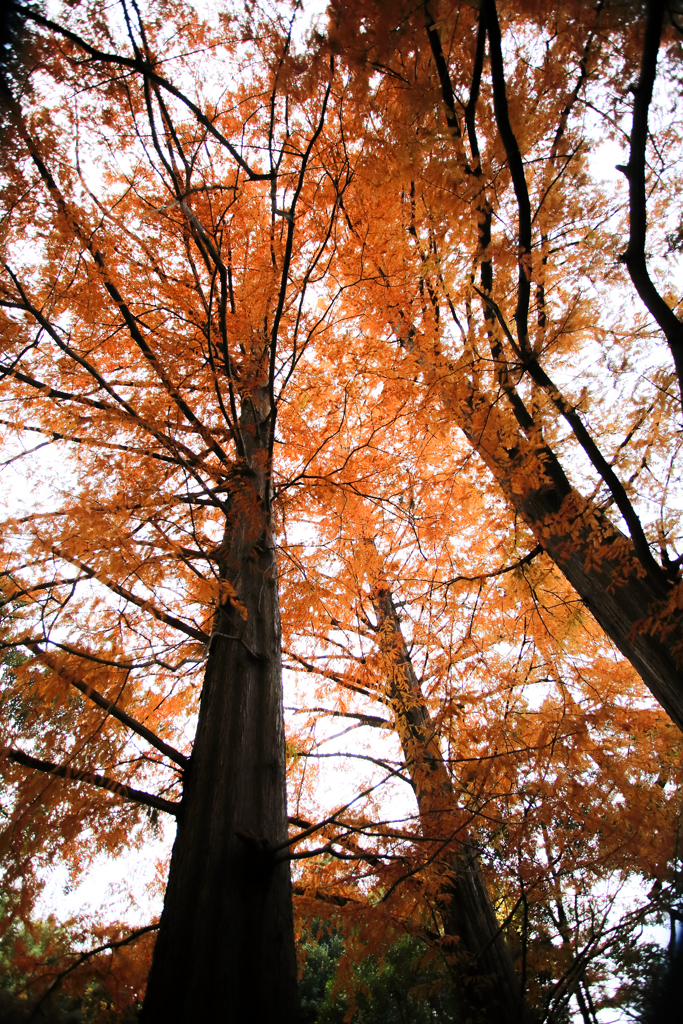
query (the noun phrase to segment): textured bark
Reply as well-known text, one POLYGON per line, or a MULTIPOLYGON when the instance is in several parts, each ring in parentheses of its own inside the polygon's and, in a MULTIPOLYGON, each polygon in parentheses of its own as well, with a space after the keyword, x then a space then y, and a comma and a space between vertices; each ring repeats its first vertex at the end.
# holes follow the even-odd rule
POLYGON ((587 501, 574 493, 567 501, 569 507, 572 498, 587 511, 576 516, 576 532, 547 529, 553 515, 547 513, 548 496, 540 492, 528 493, 520 503, 520 509, 550 556, 579 594, 605 632, 638 672, 656 699, 679 727, 683 730, 683 675, 681 671, 681 612, 676 606, 668 608, 668 588, 656 584, 646 575, 634 554, 631 541, 609 524, 598 522, 587 501))
POLYGON ((423 834, 445 845, 437 861, 444 874, 440 912, 445 935, 457 941, 449 951, 452 957, 454 978, 462 1005, 463 1017, 479 1024, 532 1024, 535 1018, 525 1000, 508 945, 498 923, 482 873, 477 852, 462 825, 458 828, 456 799, 411 659, 389 589, 379 585, 373 591, 372 600, 378 623, 379 645, 385 656, 387 689, 407 765, 415 791, 423 834))
POLYGON ((443 891, 450 899, 443 913, 444 927, 447 934, 458 937, 461 951, 458 965, 464 978, 464 1006, 467 1016, 483 1024, 531 1024, 537 1018, 526 1002, 508 945, 501 931, 482 873, 476 849, 470 843, 462 842, 453 861, 451 880, 443 891))
POLYGON ((219 556, 227 596, 216 613, 193 753, 188 768, 161 923, 142 1014, 144 1024, 186 1024, 190 1021, 219 1021, 223 1024, 269 1021, 291 1024, 299 1018, 289 862, 276 863, 269 848, 287 840, 284 730, 282 712, 280 628, 276 565, 267 511, 267 457, 258 441, 258 427, 242 421, 248 469, 240 478, 219 556))
POLYGON ((474 397, 471 392, 463 403, 445 395, 446 402, 461 430, 479 453, 508 498, 615 645, 632 664, 655 698, 683 731, 683 674, 681 667, 683 636, 683 614, 677 600, 681 595, 681 584, 662 569, 657 575, 647 571, 637 556, 632 539, 615 528, 597 508, 572 487, 552 453, 538 440, 511 431, 509 422, 480 394, 474 397))

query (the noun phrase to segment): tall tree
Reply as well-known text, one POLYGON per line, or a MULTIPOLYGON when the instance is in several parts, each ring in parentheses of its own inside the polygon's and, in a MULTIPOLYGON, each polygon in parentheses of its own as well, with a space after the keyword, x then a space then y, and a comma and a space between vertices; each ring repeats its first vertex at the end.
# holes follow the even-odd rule
POLYGON ((438 820, 438 835, 453 834, 456 844, 444 844, 446 852, 438 865, 445 875, 443 891, 445 902, 442 912, 445 934, 458 943, 455 953, 455 972, 462 995, 462 1010, 468 1018, 483 1012, 485 1019, 515 1022, 535 1019, 524 1003, 524 997, 510 952, 490 901, 481 869, 477 850, 469 840, 466 829, 456 823, 454 794, 437 739, 437 731, 430 719, 387 581, 378 581, 371 594, 381 652, 384 656, 388 695, 416 796, 424 833, 433 837, 438 820))
MULTIPOLYGON (((495 1019, 518 1019, 522 986, 541 1017, 563 1013, 567 1002, 595 989, 601 959, 638 918, 624 919, 613 933, 602 913, 593 878, 616 887, 622 871, 643 875, 648 886, 666 877, 677 825, 676 797, 668 790, 677 748, 675 727, 640 705, 644 695, 627 664, 617 665, 598 629, 539 549, 514 557, 514 522, 494 494, 474 490, 479 474, 464 446, 419 430, 401 379, 384 381, 379 416, 359 381, 337 411, 341 428, 307 469, 320 488, 319 509, 327 512, 320 545, 284 553, 287 665, 320 680, 310 717, 299 711, 293 788, 297 818, 310 801, 319 766, 343 764, 345 748, 352 763, 376 766, 366 784, 375 796, 367 809, 342 807, 310 841, 340 861, 337 870, 311 868, 302 889, 344 904, 337 913, 378 943, 377 920, 431 931, 430 941, 448 955, 464 1004, 495 1019), (371 473, 363 445, 350 455, 342 424, 364 413, 376 447, 384 448, 380 422, 399 406, 404 429, 395 426, 384 478, 371 473), (365 923, 349 888, 354 852, 366 887, 369 873, 377 877, 371 920, 365 923), (399 826, 396 809, 404 802, 377 803, 382 777, 407 783, 417 802, 418 816, 410 801, 399 826), (643 824, 647 818, 654 845, 643 843, 643 824), (648 737, 633 754, 633 733, 648 737), (391 730, 400 739, 400 752, 392 751, 391 730)), ((323 394, 324 369, 319 362, 315 372, 323 394)), ((357 369, 364 365, 358 347, 351 357, 357 369)))
POLYGON ((64 24, 27 11, 36 31, 32 61, 54 88, 43 109, 24 107, 20 96, 5 90, 6 253, 2 294, 5 343, 2 369, 7 427, 78 449, 59 504, 13 522, 14 551, 5 562, 5 597, 15 609, 9 642, 32 653, 22 678, 30 694, 66 708, 59 731, 40 732, 37 700, 31 704, 32 740, 27 751, 24 711, 17 712, 4 741, 10 783, 29 775, 4 836, 8 844, 47 798, 61 816, 69 780, 90 783, 178 818, 163 915, 142 1014, 146 1022, 200 1018, 296 1020, 298 1014, 287 836, 278 585, 273 532, 272 481, 278 405, 322 319, 307 294, 329 267, 334 227, 349 165, 338 138, 325 124, 338 103, 333 60, 307 71, 290 44, 293 16, 257 17, 246 53, 239 32, 212 33, 187 9, 169 11, 195 51, 221 55, 238 76, 236 88, 212 99, 210 85, 196 80, 192 94, 174 83, 198 72, 182 51, 172 57, 165 15, 123 3, 118 21, 97 4, 79 7, 64 24), (144 773, 150 755, 130 748, 131 735, 149 745, 168 771, 163 798, 129 783, 144 773), (177 728, 198 715, 191 753, 177 728), (204 657, 207 661, 198 703, 192 679, 204 657), (305 73, 302 100, 293 112, 290 96, 305 73), (79 690, 90 710, 67 694, 79 690))

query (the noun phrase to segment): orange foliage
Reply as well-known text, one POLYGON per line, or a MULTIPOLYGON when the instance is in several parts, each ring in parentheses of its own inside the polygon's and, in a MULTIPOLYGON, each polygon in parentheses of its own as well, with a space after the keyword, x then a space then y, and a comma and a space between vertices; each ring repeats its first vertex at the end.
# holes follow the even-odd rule
MULTIPOLYGON (((13 473, 2 543, 2 858, 8 913, 28 920, 55 856, 77 876, 94 857, 145 848, 160 813, 178 813, 207 659, 216 635, 215 608, 250 614, 228 562, 229 529, 262 513, 277 542, 285 676, 289 806, 294 889, 302 917, 335 916, 346 931, 349 953, 378 950, 398 928, 420 934, 458 971, 457 941, 447 928, 453 850, 472 843, 531 1005, 554 1012, 603 976, 612 943, 673 898, 680 812, 680 733, 652 700, 639 676, 680 724, 680 414, 676 330, 638 284, 636 185, 598 179, 593 161, 603 139, 625 139, 635 168, 639 143, 627 89, 645 78, 643 25, 616 4, 499 5, 335 3, 302 45, 282 4, 203 23, 194 8, 169 0, 146 9, 91 0, 64 9, 56 22, 29 13, 26 51, 10 77, 2 114, 3 274, 0 284, 2 419, 6 479, 13 473), (651 895, 620 921, 616 894, 629 878, 643 880, 651 895), (399 626, 378 618, 379 591, 390 596, 399 626), (411 735, 406 723, 418 711, 431 735, 411 735), (670 676, 646 674, 645 662, 660 655, 670 676)), ((661 100, 668 83, 680 81, 680 36, 666 23, 657 39, 660 84, 652 102, 647 251, 656 297, 676 311, 679 237, 671 227, 670 203, 679 190, 680 122, 661 100)), ((136 1002, 150 936, 91 959, 136 1002)), ((117 925, 91 936, 91 947, 121 938, 117 925)), ((262 541, 254 524, 247 561, 262 541)), ((69 985, 91 977, 79 965, 69 985)))

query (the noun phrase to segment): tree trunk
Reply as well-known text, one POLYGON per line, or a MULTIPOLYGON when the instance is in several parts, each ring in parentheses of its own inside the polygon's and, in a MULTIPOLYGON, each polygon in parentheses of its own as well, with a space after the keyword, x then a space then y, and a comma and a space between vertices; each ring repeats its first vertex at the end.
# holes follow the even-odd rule
POLYGON ((525 1001, 509 948, 497 920, 481 870, 478 856, 463 827, 457 828, 457 810, 449 773, 443 760, 401 628, 389 588, 379 585, 373 589, 372 602, 377 617, 379 645, 386 658, 387 694, 390 700, 407 765, 415 791, 423 834, 434 837, 435 845, 444 842, 444 849, 437 861, 444 874, 440 912, 445 935, 456 940, 457 945, 448 951, 453 960, 453 971, 462 1005, 463 1017, 479 1024, 532 1024, 534 1016, 525 1001), (450 832, 456 833, 450 842, 450 832))
POLYGON ((572 487, 552 453, 543 444, 510 429, 510 422, 483 396, 470 391, 465 402, 445 395, 447 405, 463 433, 480 454, 511 503, 590 610, 613 643, 632 664, 659 703, 683 731, 683 673, 681 669, 683 614, 676 599, 682 596, 682 583, 671 583, 664 571, 654 579, 638 559, 632 540, 612 525, 600 511, 572 487))
POLYGON ((299 1017, 289 862, 276 861, 270 848, 287 840, 284 729, 282 711, 280 626, 276 562, 267 510, 267 459, 258 439, 258 425, 240 424, 246 441, 248 471, 240 477, 219 557, 226 593, 215 617, 193 751, 186 777, 163 912, 141 1018, 144 1024, 188 1024, 195 1021, 240 1024, 263 1021, 293 1024, 299 1017))

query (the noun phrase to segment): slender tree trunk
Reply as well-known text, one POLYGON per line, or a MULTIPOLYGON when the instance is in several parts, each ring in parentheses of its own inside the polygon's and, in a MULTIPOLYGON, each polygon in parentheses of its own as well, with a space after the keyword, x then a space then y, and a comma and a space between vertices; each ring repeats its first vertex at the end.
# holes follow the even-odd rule
POLYGON ((276 563, 265 500, 268 484, 265 452, 259 451, 258 426, 243 422, 249 467, 232 499, 233 512, 227 524, 224 543, 218 554, 227 593, 216 614, 200 708, 197 732, 186 780, 160 928, 141 1019, 146 1024, 189 1024, 197 1022, 294 1024, 299 1018, 289 862, 276 861, 269 848, 287 840, 284 730, 282 712, 280 625, 276 563))
POLYGON ((440 751, 419 682, 416 676, 389 589, 380 585, 373 590, 372 601, 378 621, 378 639, 386 660, 387 690, 416 796, 423 834, 434 837, 435 844, 444 841, 444 849, 437 862, 444 875, 440 913, 445 934, 458 942, 450 953, 454 956, 454 975, 462 1003, 463 1017, 479 1024, 532 1024, 535 1018, 525 1001, 508 945, 498 923, 481 870, 477 853, 464 828, 457 828, 455 798, 449 774, 440 751), (451 842, 448 834, 454 824, 455 834, 451 842))

